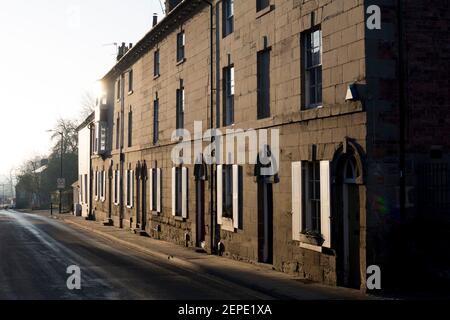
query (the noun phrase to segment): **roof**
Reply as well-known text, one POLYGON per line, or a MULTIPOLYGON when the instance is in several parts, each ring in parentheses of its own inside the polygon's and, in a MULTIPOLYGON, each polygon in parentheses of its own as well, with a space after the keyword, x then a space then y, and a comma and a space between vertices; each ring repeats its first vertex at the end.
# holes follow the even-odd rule
POLYGON ((42 166, 34 171, 34 173, 38 174, 44 172, 46 169, 47 171, 48 165, 43 165, 45 166, 42 166))
POLYGON ((95 116, 95 112, 92 112, 76 129, 77 133, 78 132, 84 128, 88 125, 94 120, 95 116))
POLYGON ((183 22, 190 18, 198 8, 206 6, 206 2, 203 0, 184 0, 173 9, 137 43, 134 47, 129 50, 103 78, 103 80, 115 78, 127 69, 146 53, 183 22))

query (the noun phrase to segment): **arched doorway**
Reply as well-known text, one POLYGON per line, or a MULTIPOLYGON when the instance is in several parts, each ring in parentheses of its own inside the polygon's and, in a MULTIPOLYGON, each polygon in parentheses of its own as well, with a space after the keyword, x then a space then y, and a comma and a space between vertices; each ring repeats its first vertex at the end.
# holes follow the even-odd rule
POLYGON ((334 201, 332 217, 332 246, 336 253, 336 261, 337 285, 359 289, 361 286, 361 225, 362 215, 360 194, 363 183, 363 168, 360 153, 356 145, 352 144, 348 144, 337 151, 334 161, 334 176, 333 195, 334 201))

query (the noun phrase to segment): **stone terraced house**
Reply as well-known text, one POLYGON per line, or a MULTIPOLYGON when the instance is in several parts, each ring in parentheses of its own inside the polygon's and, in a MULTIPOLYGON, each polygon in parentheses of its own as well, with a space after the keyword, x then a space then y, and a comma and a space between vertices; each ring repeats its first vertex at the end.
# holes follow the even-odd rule
MULTIPOLYGON (((245 261, 272 265, 274 269, 323 283, 365 289, 368 266, 379 266, 389 280, 395 281, 402 257, 408 257, 408 248, 422 248, 404 240, 416 232, 411 226, 416 221, 449 226, 449 149, 448 76, 438 62, 449 61, 449 2, 424 1, 316 0, 186 0, 166 2, 166 15, 135 45, 121 44, 116 65, 103 78, 104 95, 99 97, 91 129, 92 154, 90 179, 92 198, 90 216, 99 221, 158 239, 245 261), (192 135, 184 140, 205 150, 212 145, 208 132, 222 132, 224 142, 228 130, 245 130, 244 139, 232 147, 215 144, 216 163, 198 160, 192 146, 192 160, 174 164, 172 154, 182 140, 173 136, 176 129, 189 131, 192 135), (367 27, 368 18, 375 14, 372 4, 381 9, 381 29, 367 27), (245 150, 247 163, 238 163, 233 156, 245 150), (267 167, 276 168, 271 175, 262 174, 267 167), (269 163, 261 163, 264 155, 271 156, 269 163), (433 57, 426 67, 424 57, 433 57)), ((444 248, 449 238, 440 233, 439 242, 444 248)), ((181 155, 190 156, 186 147, 181 155)))

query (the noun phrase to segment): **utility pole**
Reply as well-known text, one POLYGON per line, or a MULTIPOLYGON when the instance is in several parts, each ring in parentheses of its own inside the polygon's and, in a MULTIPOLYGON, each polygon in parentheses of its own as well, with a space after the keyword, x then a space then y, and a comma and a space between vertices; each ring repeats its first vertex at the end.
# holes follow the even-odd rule
MULTIPOLYGON (((62 181, 63 177, 63 159, 64 139, 64 133, 62 130, 61 132, 53 130, 49 130, 46 132, 52 132, 57 133, 61 135, 60 150, 60 178, 62 181)), ((58 184, 59 194, 59 212, 61 215, 62 211, 62 189, 58 184)))
MULTIPOLYGON (((62 132, 60 132, 61 138, 61 150, 60 169, 60 178, 63 179, 63 157, 64 139, 64 133, 62 132)), ((59 192, 59 212, 61 215, 62 211, 62 190, 60 187, 59 192)))

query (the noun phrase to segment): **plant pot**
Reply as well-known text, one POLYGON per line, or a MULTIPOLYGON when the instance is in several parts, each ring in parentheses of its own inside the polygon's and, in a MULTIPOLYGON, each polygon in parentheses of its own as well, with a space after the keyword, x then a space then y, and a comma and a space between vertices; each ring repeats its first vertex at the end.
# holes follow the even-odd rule
POLYGON ((320 236, 304 234, 300 234, 300 240, 303 244, 304 243, 316 246, 322 246, 323 242, 324 244, 324 239, 320 236))

